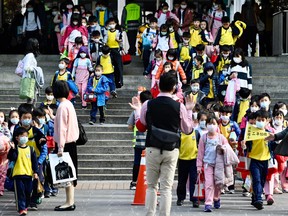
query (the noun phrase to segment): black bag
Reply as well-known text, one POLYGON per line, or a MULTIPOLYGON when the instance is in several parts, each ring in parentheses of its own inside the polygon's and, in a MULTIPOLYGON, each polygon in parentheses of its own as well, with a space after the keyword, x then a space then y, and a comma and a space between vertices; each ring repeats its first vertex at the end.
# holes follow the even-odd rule
POLYGON ((178 145, 180 140, 180 133, 177 133, 170 131, 158 128, 152 125, 151 126, 151 131, 150 142, 153 143, 153 147, 154 146, 161 149, 162 150, 166 150, 171 151, 175 149, 178 145))
POLYGON ((56 180, 63 180, 71 178, 73 178, 73 174, 72 169, 66 162, 62 161, 63 162, 59 162, 59 164, 55 166, 56 180))
POLYGON ((76 140, 76 145, 85 145, 87 143, 88 139, 84 128, 82 124, 78 121, 79 135, 79 137, 77 141, 76 140))
POLYGON ((288 156, 288 133, 277 146, 274 151, 274 155, 288 156))

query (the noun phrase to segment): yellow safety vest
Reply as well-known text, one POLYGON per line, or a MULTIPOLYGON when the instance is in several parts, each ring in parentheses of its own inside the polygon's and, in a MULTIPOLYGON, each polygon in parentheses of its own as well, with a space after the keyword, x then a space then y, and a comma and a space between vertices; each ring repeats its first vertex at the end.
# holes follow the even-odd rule
POLYGON ((219 43, 219 45, 223 46, 224 45, 234 45, 234 41, 232 32, 232 28, 230 27, 227 29, 223 29, 225 28, 221 27, 221 37, 219 43))
POLYGON ((116 40, 117 33, 116 29, 114 32, 111 32, 109 29, 107 39, 107 45, 111 48, 119 48, 119 44, 116 40))
POLYGON ((181 133, 181 142, 179 152, 179 159, 184 160, 189 160, 196 159, 197 157, 198 150, 197 146, 197 142, 195 130, 192 132, 193 133, 188 135, 181 133))
POLYGON ((106 57, 101 56, 100 59, 100 65, 102 65, 103 69, 103 74, 110 74, 114 72, 114 66, 113 68, 111 57, 109 56, 105 58, 106 57))
POLYGON ((200 32, 202 31, 199 29, 197 30, 193 28, 190 30, 191 38, 189 44, 190 46, 195 47, 199 44, 202 44, 202 40, 200 32))
POLYGON ((125 25, 127 25, 128 21, 136 21, 141 19, 141 9, 139 5, 134 3, 131 3, 125 6, 125 7, 127 14, 125 22, 125 25))
POLYGON ((18 154, 16 162, 14 167, 12 176, 24 175, 31 176, 33 175, 32 164, 31 157, 32 159, 31 150, 29 146, 24 147, 26 148, 17 147, 18 154))

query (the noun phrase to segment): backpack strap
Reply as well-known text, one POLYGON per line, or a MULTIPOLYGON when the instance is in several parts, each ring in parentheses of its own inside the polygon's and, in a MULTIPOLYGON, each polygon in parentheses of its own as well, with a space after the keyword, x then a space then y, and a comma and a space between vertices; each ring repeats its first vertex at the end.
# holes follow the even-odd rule
POLYGON ((150 31, 150 28, 147 28, 146 31, 146 35, 147 37, 150 31))

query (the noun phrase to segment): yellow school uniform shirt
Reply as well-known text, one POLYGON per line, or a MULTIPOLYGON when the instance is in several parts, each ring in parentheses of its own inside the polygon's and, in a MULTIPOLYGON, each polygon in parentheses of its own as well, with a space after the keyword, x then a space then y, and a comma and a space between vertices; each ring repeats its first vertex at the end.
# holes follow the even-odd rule
POLYGON ((29 146, 25 146, 27 147, 17 147, 18 155, 16 162, 14 167, 12 176, 24 175, 31 176, 33 175, 32 164, 31 157, 32 159, 31 151, 29 146))
POLYGON ((232 33, 232 28, 230 27, 227 29, 223 29, 225 28, 221 27, 221 37, 219 43, 221 46, 226 45, 234 45, 234 41, 232 33))
POLYGON ((195 94, 191 93, 192 97, 193 97, 193 101, 197 101, 198 93, 195 94))
POLYGON ((97 80, 94 76, 93 81, 93 88, 94 90, 97 86, 99 82, 99 80, 97 80))
POLYGON ((231 130, 230 121, 228 124, 224 126, 223 124, 220 124, 220 131, 223 136, 227 139, 229 140, 229 138, 231 130))
POLYGON ((209 92, 207 96, 207 98, 213 99, 214 97, 213 84, 213 80, 210 78, 208 78, 209 82, 209 92))
POLYGON ((257 160, 262 161, 269 160, 271 157, 268 144, 268 141, 263 140, 265 139, 261 139, 259 140, 253 140, 252 143, 252 148, 250 153, 249 151, 248 157, 257 160))
POLYGON ((199 79, 200 76, 203 72, 203 67, 198 68, 194 67, 193 70, 192 79, 199 79))
POLYGON ((250 100, 246 99, 248 100, 242 100, 240 101, 239 110, 237 121, 238 124, 242 122, 242 118, 245 116, 246 112, 249 108, 250 100))
POLYGON ((180 51, 180 56, 179 61, 182 63, 188 60, 189 61, 191 59, 189 46, 182 46, 181 50, 180 51))
POLYGON ((101 56, 100 59, 100 65, 102 65, 103 69, 103 74, 109 74, 114 73, 114 66, 113 68, 111 57, 109 56, 105 58, 106 57, 101 56))
POLYGON ((28 146, 30 146, 34 148, 36 155, 37 159, 40 155, 40 151, 37 146, 36 143, 35 138, 34 140, 33 127, 31 127, 28 132, 28 142, 25 144, 28 146))
POLYGON ((116 30, 113 32, 112 33, 109 29, 107 37, 107 45, 111 48, 119 48, 119 44, 116 40, 117 35, 117 31, 116 30))
POLYGON ((223 70, 224 65, 228 65, 226 64, 230 65, 231 61, 229 58, 225 59, 224 59, 222 56, 221 61, 220 60, 217 67, 217 71, 219 72, 223 70))
POLYGON ((192 160, 197 158, 197 154, 198 152, 196 136, 195 130, 190 134, 188 135, 181 133, 181 142, 179 152, 179 159, 184 160, 192 160))
POLYGON ((176 40, 175 33, 176 32, 171 32, 169 36, 170 36, 170 41, 171 47, 170 48, 174 49, 178 49, 178 44, 176 40))
POLYGON ((105 24, 105 11, 99 11, 99 24, 102 26, 106 25, 105 24))
POLYGON ((193 47, 195 47, 199 44, 202 44, 202 40, 200 32, 202 31, 200 29, 196 29, 192 28, 190 31, 191 37, 189 45, 193 47))

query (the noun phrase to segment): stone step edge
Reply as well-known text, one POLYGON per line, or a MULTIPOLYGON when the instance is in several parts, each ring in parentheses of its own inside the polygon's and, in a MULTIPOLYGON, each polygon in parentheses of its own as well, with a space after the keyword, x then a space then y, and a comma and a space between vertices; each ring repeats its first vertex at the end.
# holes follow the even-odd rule
POLYGON ((121 162, 119 161, 124 162, 130 162, 134 160, 129 160, 125 159, 121 160, 105 159, 78 159, 78 161, 85 162, 93 162, 93 161, 97 162, 101 161, 99 162, 121 162))
POLYGON ((119 167, 113 168, 115 167, 101 167, 93 168, 81 167, 77 169, 82 170, 101 170, 105 169, 114 170, 130 170, 133 168, 131 167, 132 168, 122 167, 124 168, 119 167))

